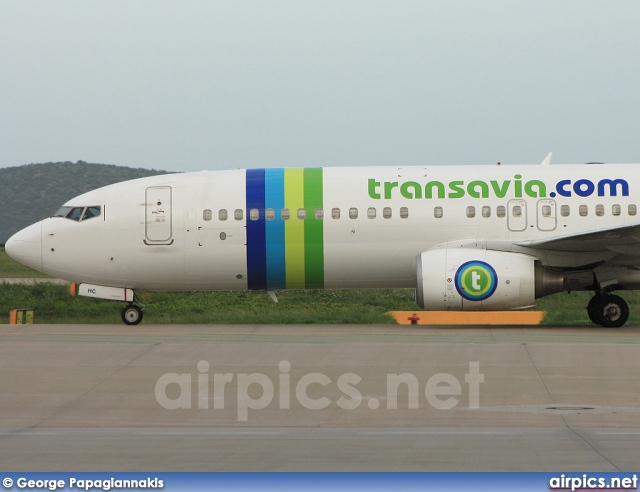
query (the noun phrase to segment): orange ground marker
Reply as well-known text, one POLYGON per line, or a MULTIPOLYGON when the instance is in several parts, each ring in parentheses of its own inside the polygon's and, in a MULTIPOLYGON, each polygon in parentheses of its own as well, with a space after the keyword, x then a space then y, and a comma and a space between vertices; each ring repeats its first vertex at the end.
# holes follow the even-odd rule
POLYGON ((412 323, 412 318, 420 318, 413 324, 426 325, 538 325, 543 320, 547 313, 542 311, 471 311, 467 312, 449 311, 392 311, 387 314, 392 316, 398 324, 408 325, 412 323))

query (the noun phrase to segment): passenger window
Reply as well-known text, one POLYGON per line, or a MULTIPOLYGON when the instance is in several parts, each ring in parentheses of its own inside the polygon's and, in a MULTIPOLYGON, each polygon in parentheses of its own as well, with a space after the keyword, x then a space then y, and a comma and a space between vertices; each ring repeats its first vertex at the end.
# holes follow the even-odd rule
POLYGON ((271 221, 275 219, 275 210, 272 208, 267 208, 265 211, 265 219, 271 221))
POLYGON ((475 207, 473 206, 468 206, 466 209, 466 216, 469 218, 474 218, 475 216, 475 207))
POLYGON ((316 220, 323 220, 324 216, 324 210, 320 208, 316 208, 315 211, 314 216, 316 220))
POLYGON ((549 205, 543 205, 542 208, 542 216, 545 217, 551 217, 551 206, 549 205))
POLYGON ((600 204, 597 204, 595 210, 596 216, 603 216, 604 214, 604 205, 600 204))
POLYGON ((570 206, 568 205, 562 205, 560 209, 561 215, 562 217, 566 217, 570 216, 570 206))
POLYGON ((438 206, 434 207, 434 217, 437 218, 442 218, 443 216, 443 209, 441 206, 438 206))
POLYGON ((283 208, 281 211, 281 219, 284 220, 289 220, 291 215, 290 212, 291 211, 287 208, 283 208))
POLYGON ((250 219, 251 221, 255 221, 259 220, 260 215, 259 213, 259 209, 255 208, 251 208, 253 209, 250 209, 250 219))
POLYGON ((498 206, 496 210, 496 213, 497 217, 502 218, 506 216, 506 210, 505 206, 498 206))
POLYGON ((512 213, 513 217, 514 217, 518 218, 522 216, 522 207, 519 205, 515 205, 514 207, 513 205, 512 213))
POLYGON ((358 217, 358 209, 356 208, 350 208, 349 211, 349 218, 352 219, 357 219, 358 217))
POLYGON ((637 213, 637 208, 635 204, 629 204, 628 207, 628 215, 633 216, 635 216, 637 213))
POLYGON ((340 219, 340 208, 333 208, 331 214, 332 219, 340 219))
POLYGON ((404 219, 408 218, 409 214, 409 212, 407 207, 401 207, 400 210, 400 218, 404 219))
POLYGON ((586 205, 580 205, 579 208, 579 215, 583 217, 588 215, 588 206, 586 205))
MULTIPOLYGON (((219 220, 222 221, 226 221, 228 217, 228 213, 226 209, 220 209, 218 215, 219 220)), ((210 218, 208 219, 205 218, 205 220, 211 220, 210 218)), ((211 211, 208 212, 211 213, 211 211)))
POLYGON ((482 216, 485 218, 487 218, 491 216, 491 208, 488 206, 483 206, 482 209, 482 216))
POLYGON ((206 221, 211 221, 212 219, 212 210, 208 209, 205 209, 203 212, 203 220, 206 221))
POLYGON ((390 207, 387 207, 383 208, 383 218, 388 219, 390 219, 392 216, 392 210, 390 207))
POLYGON ((367 217, 370 219, 375 219, 376 217, 376 208, 372 207, 369 207, 367 211, 367 217))
POLYGON ((235 220, 240 221, 242 221, 244 216, 244 213, 242 209, 236 209, 234 212, 234 216, 235 220))
POLYGON ((91 207, 87 207, 82 217, 82 220, 86 220, 95 217, 99 216, 101 212, 101 208, 98 206, 89 206, 91 207))
POLYGON ((297 212, 297 218, 300 220, 305 220, 306 218, 306 209, 302 208, 299 208, 297 212))
POLYGON ((621 206, 618 204, 614 204, 612 207, 612 215, 617 216, 621 215, 621 206))

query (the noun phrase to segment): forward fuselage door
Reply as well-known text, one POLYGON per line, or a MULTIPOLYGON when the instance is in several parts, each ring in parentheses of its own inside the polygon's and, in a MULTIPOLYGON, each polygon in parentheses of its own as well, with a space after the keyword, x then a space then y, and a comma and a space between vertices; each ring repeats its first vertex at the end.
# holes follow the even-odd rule
POLYGON ((509 231, 524 231, 527 227, 527 211, 526 202, 523 200, 516 199, 508 201, 508 215, 507 219, 509 231))
POLYGON ((556 229, 556 204, 555 200, 545 199, 537 201, 537 225, 539 230, 544 231, 551 231, 556 229))
POLYGON ((145 193, 145 243, 149 245, 167 245, 173 243, 172 232, 172 188, 168 186, 148 187, 145 193))

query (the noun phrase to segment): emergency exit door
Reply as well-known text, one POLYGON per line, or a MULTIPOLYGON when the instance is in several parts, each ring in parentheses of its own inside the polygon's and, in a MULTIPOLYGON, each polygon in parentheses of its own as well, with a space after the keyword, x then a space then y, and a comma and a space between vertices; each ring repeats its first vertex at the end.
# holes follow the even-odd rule
POLYGON ((508 214, 507 218, 508 228, 512 231, 524 231, 527 227, 527 209, 525 200, 516 200, 508 201, 508 214))
POLYGON ((167 186, 160 187, 150 187, 146 189, 145 198, 145 243, 149 245, 165 245, 173 243, 172 234, 172 188, 167 186))
POLYGON ((551 231, 556 229, 556 204, 555 200, 547 199, 539 200, 537 204, 537 225, 539 230, 544 231, 551 231))

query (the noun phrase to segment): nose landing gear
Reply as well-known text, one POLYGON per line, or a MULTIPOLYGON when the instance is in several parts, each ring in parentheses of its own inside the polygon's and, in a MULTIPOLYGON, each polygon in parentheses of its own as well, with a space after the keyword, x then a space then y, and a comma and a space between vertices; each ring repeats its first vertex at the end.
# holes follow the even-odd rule
POLYGON ((587 312, 591 321, 604 327, 621 327, 627 322, 629 315, 629 307, 625 300, 619 296, 611 294, 596 294, 590 300, 587 307, 587 312))
POLYGON ((134 304, 128 304, 122 309, 121 314, 122 319, 125 324, 130 325, 137 325, 142 321, 143 317, 143 310, 147 307, 139 301, 137 297, 134 292, 134 304))
POLYGON ((129 304, 122 309, 121 314, 122 319, 125 324, 130 325, 136 325, 141 322, 143 317, 143 313, 142 309, 137 306, 133 304, 129 304))

